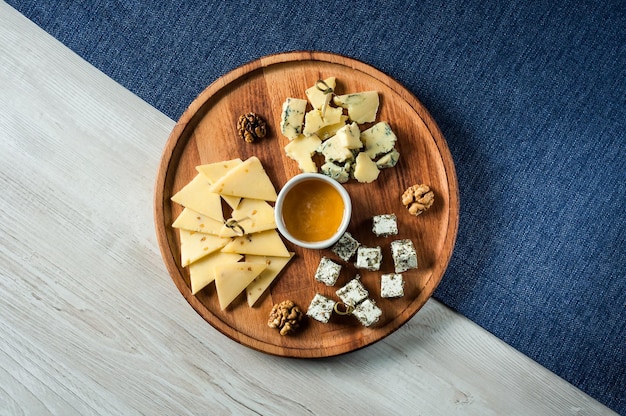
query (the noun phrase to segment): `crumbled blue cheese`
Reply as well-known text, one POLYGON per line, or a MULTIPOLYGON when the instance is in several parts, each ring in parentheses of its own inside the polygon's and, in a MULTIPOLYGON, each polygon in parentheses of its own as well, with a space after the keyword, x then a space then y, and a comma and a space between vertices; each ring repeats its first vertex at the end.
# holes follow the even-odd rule
POLYGON ((336 135, 341 146, 350 149, 359 149, 363 147, 363 144, 360 139, 360 130, 357 123, 353 122, 354 123, 346 125, 337 131, 336 135))
POLYGON ((305 135, 315 134, 324 127, 335 125, 341 122, 342 110, 341 108, 332 107, 328 107, 323 115, 320 109, 314 109, 306 113, 305 117, 303 133, 305 135))
POLYGON ((343 287, 336 291, 337 296, 347 305, 355 306, 364 300, 369 296, 369 292, 367 290, 363 285, 360 280, 360 276, 356 274, 356 277, 351 280, 343 287))
POLYGON ((416 269, 418 266, 416 251, 413 242, 409 239, 391 241, 391 248, 395 271, 397 273, 401 273, 411 269, 416 269))
POLYGON ((333 286, 336 282, 339 277, 342 266, 325 257, 322 257, 317 269, 314 277, 317 281, 325 284, 328 286, 333 286))
POLYGON ((375 159, 377 156, 389 153, 394 149, 395 143, 398 139, 387 122, 383 121, 376 124, 370 128, 362 132, 360 137, 365 146, 365 152, 371 159, 375 159))
POLYGON ((334 179, 339 183, 343 183, 347 182, 350 178, 352 169, 352 164, 350 161, 346 161, 343 165, 339 165, 333 162, 327 162, 321 166, 321 172, 326 175, 334 179))
POLYGON ((381 297, 386 298, 391 298, 400 297, 404 296, 404 280, 402 274, 397 273, 393 274, 383 274, 381 277, 381 297))
POLYGON ((336 84, 336 77, 330 77, 323 80, 325 82, 322 84, 317 82, 312 86, 305 90, 305 94, 314 109, 322 110, 327 107, 332 97, 332 92, 327 92, 323 90, 326 86, 334 91, 336 84))
POLYGON ((307 312, 307 316, 312 318, 323 323, 327 323, 331 317, 336 301, 328 298, 318 293, 317 293, 312 300, 308 308, 307 312))
POLYGON ((368 327, 378 322, 382 315, 382 311, 375 303, 372 299, 367 299, 363 301, 363 302, 356 306, 352 314, 354 316, 359 320, 362 325, 368 327))
POLYGON ((349 232, 345 232, 335 245, 331 246, 331 251, 340 257, 343 261, 349 261, 356 252, 360 244, 349 232))
POLYGON ((361 183, 370 183, 377 179, 379 175, 380 171, 378 167, 374 161, 367 156, 365 152, 360 152, 356 158, 353 173, 354 178, 361 183))
POLYGON ((375 121, 379 105, 379 97, 377 91, 366 91, 362 92, 335 96, 332 101, 337 105, 338 105, 347 109, 350 120, 360 124, 367 123, 375 121))
POLYGON ((374 247, 364 247, 362 246, 357 248, 357 259, 355 265, 357 268, 364 269, 372 271, 376 271, 380 269, 381 264, 382 260, 382 251, 380 246, 374 247))
POLYGON ((385 237, 398 234, 397 217, 393 214, 385 214, 381 215, 377 215, 373 217, 373 225, 372 230, 375 235, 385 237))
POLYGON ((355 157, 350 149, 346 148, 341 145, 339 136, 336 135, 324 141, 323 141, 317 150, 320 153, 324 156, 325 162, 344 162, 347 160, 351 160, 355 157))
POLYGON ((390 168, 395 166, 399 159, 400 155, 398 151, 394 148, 389 153, 385 154, 379 158, 376 162, 377 167, 380 169, 390 168))
POLYGON ((282 107, 280 126, 282 134, 291 140, 292 140, 299 136, 303 131, 304 118, 307 104, 307 100, 295 98, 287 98, 282 107))

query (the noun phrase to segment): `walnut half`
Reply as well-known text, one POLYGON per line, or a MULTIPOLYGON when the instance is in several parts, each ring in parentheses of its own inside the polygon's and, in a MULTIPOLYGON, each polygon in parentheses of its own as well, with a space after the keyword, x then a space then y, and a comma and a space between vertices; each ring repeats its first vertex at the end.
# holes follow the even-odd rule
POLYGON ((266 122, 258 114, 251 112, 240 116, 237 123, 237 130, 240 137, 247 142, 251 143, 258 139, 265 137, 266 133, 266 122))
POLYGON ((426 184, 417 184, 408 188, 403 194, 401 198, 404 206, 407 207, 410 214, 415 216, 419 215, 431 207, 434 201, 434 194, 426 184))
POLYGON ((287 335, 296 331, 299 327, 304 314, 297 305, 292 300, 286 300, 273 306, 268 322, 268 327, 279 329, 281 335, 287 335))

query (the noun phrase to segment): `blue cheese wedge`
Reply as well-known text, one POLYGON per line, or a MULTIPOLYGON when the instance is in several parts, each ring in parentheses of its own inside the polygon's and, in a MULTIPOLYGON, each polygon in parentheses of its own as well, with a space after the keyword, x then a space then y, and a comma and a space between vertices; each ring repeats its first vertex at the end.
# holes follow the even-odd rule
POLYGON ((336 301, 317 293, 312 300, 307 310, 306 315, 320 322, 325 323, 329 321, 333 311, 336 301))
POLYGON ((386 237, 398 234, 397 217, 393 214, 383 214, 381 215, 377 215, 373 217, 373 221, 372 232, 377 236, 382 237, 386 237))
POLYGON ((337 296, 347 305, 355 306, 363 301, 368 298, 369 294, 367 290, 363 285, 360 280, 360 276, 356 274, 356 277, 351 280, 343 287, 336 291, 337 296))
POLYGON ((367 156, 365 152, 360 152, 355 160, 354 168, 353 172, 353 176, 358 182, 363 183, 370 183, 376 180, 379 176, 380 170, 374 161, 367 156))
POLYGON ((346 183, 350 179, 353 165, 350 161, 346 161, 342 166, 333 162, 327 162, 322 165, 320 169, 322 173, 334 179, 340 183, 346 183))
POLYGON ((352 313, 352 315, 356 317, 362 325, 368 327, 374 325, 379 320, 382 315, 382 311, 375 303, 372 299, 367 299, 358 305, 357 305, 352 313))
POLYGON ((361 133, 361 140, 364 144, 365 148, 364 152, 372 159, 374 159, 378 156, 391 152, 394 148, 397 138, 390 125, 386 122, 382 121, 361 133))
POLYGON ((413 242, 409 239, 391 241, 391 249, 394 266, 396 273, 401 273, 411 269, 416 269, 418 266, 416 251, 413 242))
POLYGON ((393 273, 389 274, 383 274, 381 277, 381 298, 395 298, 404 296, 404 282, 403 275, 399 273, 393 273))
POLYGON ((328 107, 333 94, 332 93, 336 86, 336 77, 330 77, 323 80, 323 83, 317 82, 309 88, 305 90, 305 94, 314 109, 323 110, 328 107), (332 90, 333 91, 326 91, 326 87, 332 90))
POLYGON ((374 247, 366 247, 362 246, 357 248, 357 259, 355 265, 358 268, 373 271, 379 270, 382 262, 382 251, 380 246, 374 247))
POLYGON ((303 133, 304 119, 306 111, 307 100, 296 98, 287 98, 285 102, 283 103, 281 116, 280 127, 282 134, 291 140, 294 139, 303 133))
POLYGON ((333 286, 337 281, 340 275, 341 270, 342 266, 334 262, 326 257, 322 257, 317 269, 314 277, 316 281, 323 283, 328 286, 333 286))
POLYGON ((351 121, 361 124, 375 121, 379 106, 379 97, 377 91, 367 91, 363 92, 335 96, 333 100, 335 104, 348 110, 348 116, 351 121))
POLYGON ((338 241, 336 244, 331 247, 331 251, 337 255, 343 260, 347 262, 352 258, 357 251, 358 247, 360 247, 360 243, 348 232, 345 232, 338 241))

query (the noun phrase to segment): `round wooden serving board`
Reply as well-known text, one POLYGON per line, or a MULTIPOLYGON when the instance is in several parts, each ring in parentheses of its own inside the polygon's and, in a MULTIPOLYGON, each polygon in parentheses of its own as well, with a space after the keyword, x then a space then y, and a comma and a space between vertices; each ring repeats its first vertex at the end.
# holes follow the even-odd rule
POLYGON ((157 177, 155 193, 155 219, 157 235, 164 261, 176 286, 193 308, 214 327, 237 342, 270 354, 293 357, 327 357, 352 351, 376 342, 396 330, 422 307, 440 282, 452 253, 459 223, 459 196, 453 161, 445 140, 430 114, 416 98, 396 81, 373 67, 349 58, 322 52, 293 52, 264 57, 230 72, 213 83, 194 100, 174 128, 166 144, 157 177), (380 104, 377 121, 388 121, 398 138, 396 145, 401 157, 396 167, 382 170, 377 181, 367 184, 350 181, 344 185, 353 200, 353 216, 348 231, 364 246, 380 246, 383 251, 382 269, 377 272, 357 270, 352 263, 345 263, 329 250, 313 251, 297 247, 284 240, 288 249, 296 253, 291 262, 254 307, 249 308, 243 293, 224 311, 220 310, 213 282, 195 296, 191 294, 188 270, 181 266, 178 232, 170 226, 182 209, 169 199, 197 174, 195 166, 239 157, 243 160, 255 155, 260 159, 277 191, 293 176, 300 173, 296 162, 285 156, 284 147, 289 141, 280 132, 279 125, 282 105, 287 97, 306 98, 304 91, 318 80, 333 76, 337 79, 336 94, 374 90, 379 92, 380 104), (338 300, 335 292, 358 273, 373 299, 384 313, 378 324, 369 328, 362 326, 354 317, 333 315, 329 323, 324 324, 309 318, 299 332, 290 336, 282 336, 266 324, 272 305, 290 298, 305 311, 316 292, 338 300), (380 297, 380 274, 394 272, 390 248, 391 240, 411 238, 417 250, 419 268, 404 273, 405 297, 386 300, 380 297), (417 217, 411 216, 399 199, 406 188, 417 183, 427 183, 435 193, 434 207, 417 217), (238 116, 253 111, 267 120, 268 134, 263 140, 250 144, 238 138, 236 127, 238 116), (314 280, 314 274, 322 256, 327 256, 344 266, 336 286, 329 287, 314 280), (374 214, 397 214, 399 234, 385 238, 375 236, 371 231, 374 214))

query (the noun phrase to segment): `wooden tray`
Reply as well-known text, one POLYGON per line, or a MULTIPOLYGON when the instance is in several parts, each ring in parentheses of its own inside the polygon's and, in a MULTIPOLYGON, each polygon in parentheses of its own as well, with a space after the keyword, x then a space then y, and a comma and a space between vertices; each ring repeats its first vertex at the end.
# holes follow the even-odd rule
POLYGON ((164 261, 175 284, 187 301, 207 322, 232 339, 251 348, 275 355, 294 357, 327 357, 352 351, 373 343, 392 333, 415 314, 432 294, 444 274, 453 250, 459 222, 459 195, 453 161, 445 140, 426 108, 408 91, 393 79, 373 67, 353 59, 323 52, 293 52, 264 57, 230 72, 213 83, 194 100, 174 128, 166 144, 157 177, 155 192, 155 220, 158 239, 164 261), (178 232, 170 226, 182 209, 169 198, 196 175, 195 165, 256 155, 260 159, 278 191, 299 169, 294 161, 286 157, 283 148, 288 141, 280 132, 279 125, 282 104, 287 97, 305 98, 304 90, 319 80, 331 76, 337 77, 336 94, 377 89, 380 96, 380 107, 377 121, 388 121, 398 137, 397 148, 401 155, 398 166, 381 171, 377 181, 367 185, 351 181, 345 185, 353 201, 353 217, 348 231, 365 246, 382 246, 384 260, 381 272, 367 272, 343 262, 329 250, 309 251, 284 242, 296 255, 288 267, 253 308, 248 307, 243 293, 225 312, 220 310, 213 283, 195 296, 191 294, 188 271, 181 266, 178 232), (293 336, 281 336, 266 323, 273 304, 291 298, 305 311, 316 292, 337 299, 335 292, 358 273, 377 304, 384 312, 376 327, 364 328, 354 317, 334 315, 327 325, 308 318, 302 330, 293 336), (418 253, 419 269, 405 273, 405 297, 396 299, 380 298, 380 274, 393 271, 389 242, 402 238, 412 238, 418 253), (427 183, 435 193, 435 205, 419 217, 410 216, 399 200, 405 188, 417 183, 427 183), (268 136, 252 145, 237 137, 236 124, 239 115, 251 111, 261 115, 268 123, 268 136), (328 256, 344 265, 341 276, 335 287, 328 287, 314 280, 313 275, 322 256, 328 256), (394 213, 398 216, 399 234, 388 238, 376 237, 371 230, 373 215, 394 213))

